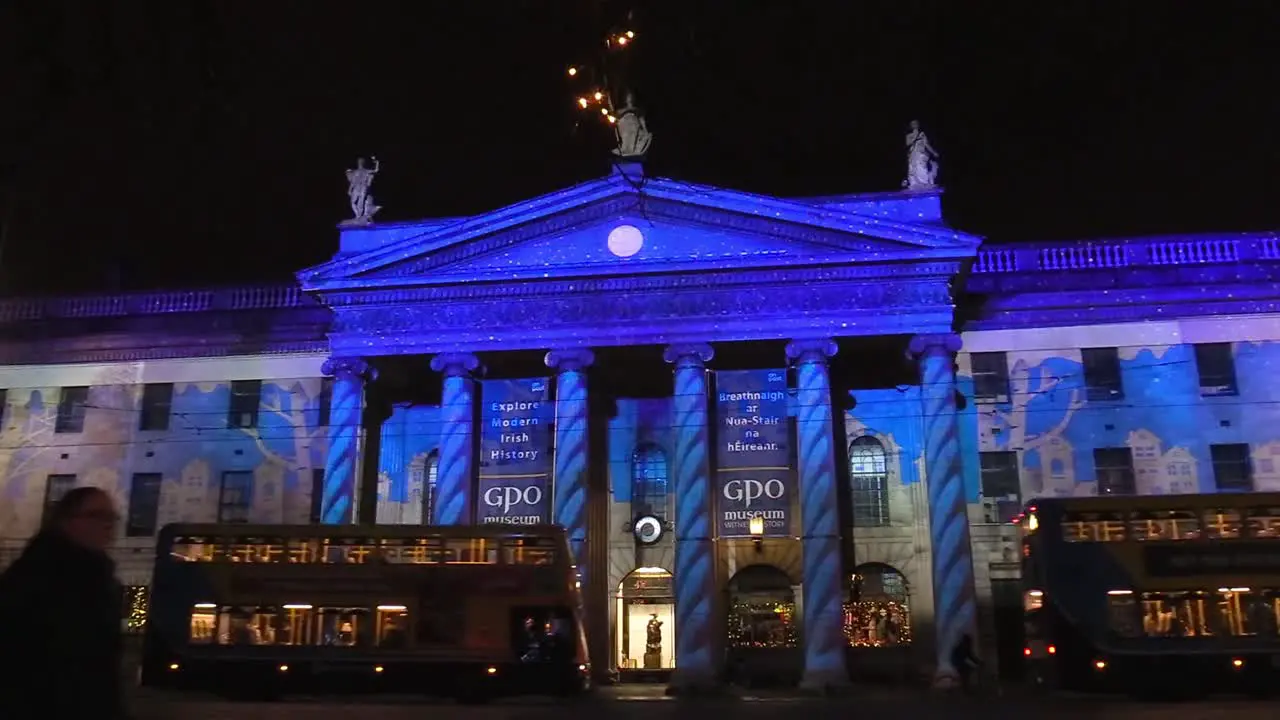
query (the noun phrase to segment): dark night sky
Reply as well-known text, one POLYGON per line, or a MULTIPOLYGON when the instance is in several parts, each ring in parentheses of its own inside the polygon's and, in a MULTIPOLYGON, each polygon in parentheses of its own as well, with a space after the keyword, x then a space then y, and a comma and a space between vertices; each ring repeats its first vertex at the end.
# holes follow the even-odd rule
POLYGON ((954 225, 1001 242, 1106 235, 1280 228, 1277 37, 1280 4, 1269 2, 1026 2, 747 0, 613 3, 596 0, 333 2, 325 0, 13 0, 0 6, 0 214, 8 219, 0 291, 27 294, 272 281, 327 258, 336 248, 335 224, 347 216, 344 173, 357 155, 378 154, 384 165, 374 189, 385 220, 479 212, 605 173, 607 140, 595 125, 578 129, 565 67, 592 54, 604 30, 634 6, 637 37, 628 74, 656 136, 650 167, 658 174, 778 195, 891 190, 902 180, 904 124, 919 116, 942 155, 947 215, 954 225))

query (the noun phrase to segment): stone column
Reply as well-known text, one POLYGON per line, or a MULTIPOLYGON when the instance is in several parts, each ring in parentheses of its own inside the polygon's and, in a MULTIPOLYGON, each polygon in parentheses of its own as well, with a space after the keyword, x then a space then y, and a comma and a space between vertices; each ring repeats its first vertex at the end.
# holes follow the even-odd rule
POLYGON ((348 524, 355 521, 355 508, 357 496, 357 475, 360 471, 359 459, 364 401, 364 384, 376 378, 376 372, 362 358, 334 357, 324 361, 322 373, 334 378, 331 394, 327 452, 321 510, 321 522, 325 524, 348 524))
POLYGON ((585 369, 595 360, 592 351, 586 348, 548 352, 545 357, 546 366, 557 371, 556 391, 553 522, 565 526, 577 566, 585 579, 586 559, 582 550, 587 537, 587 443, 588 401, 585 369))
POLYGON ((849 684, 845 661, 846 644, 843 629, 843 571, 832 421, 831 392, 828 361, 838 350, 832 339, 795 340, 786 346, 787 357, 794 363, 797 373, 796 408, 801 505, 803 565, 803 634, 805 665, 802 688, 826 692, 849 684))
POLYGON ((968 634, 976 641, 976 607, 973 564, 963 478, 956 412, 956 392, 953 355, 961 348, 960 338, 953 334, 916 336, 911 340, 910 350, 920 363, 926 472, 933 565, 932 569, 937 653, 935 687, 955 687, 958 678, 949 656, 962 635, 968 634))
POLYGON ((716 684, 717 669, 712 634, 715 597, 715 557, 712 533, 708 435, 706 363, 714 356, 709 344, 670 345, 664 352, 664 360, 674 365, 673 421, 675 430, 675 449, 673 467, 675 482, 675 554, 674 581, 676 600, 675 627, 676 666, 671 683, 672 692, 696 691, 716 684))
POLYGON ((444 374, 441 407, 441 421, 442 425, 434 505, 434 517, 429 520, 433 525, 461 525, 470 523, 470 502, 475 464, 475 381, 472 375, 479 367, 479 359, 471 353, 445 353, 431 358, 431 370, 444 374))

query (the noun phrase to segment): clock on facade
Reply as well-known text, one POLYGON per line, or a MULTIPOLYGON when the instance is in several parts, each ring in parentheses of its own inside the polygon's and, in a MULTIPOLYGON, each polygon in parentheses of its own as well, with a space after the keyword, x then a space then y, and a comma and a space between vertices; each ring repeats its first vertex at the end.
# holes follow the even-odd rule
POLYGON ((657 542, 662 536, 663 532, 663 522, 656 517, 649 515, 638 517, 633 526, 633 533, 638 543, 645 545, 650 545, 657 542))

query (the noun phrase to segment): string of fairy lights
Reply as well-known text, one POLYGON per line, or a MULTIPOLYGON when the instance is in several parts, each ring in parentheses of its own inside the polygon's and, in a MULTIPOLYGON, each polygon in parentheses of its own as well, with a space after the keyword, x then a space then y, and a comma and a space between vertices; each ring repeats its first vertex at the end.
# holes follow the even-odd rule
MULTIPOLYGON (((632 13, 627 14, 627 26, 607 32, 602 40, 600 55, 594 62, 585 62, 569 65, 566 70, 573 92, 574 102, 579 110, 600 119, 609 125, 616 123, 617 119, 613 82, 619 80, 626 53, 635 45, 637 34, 630 26, 633 22, 632 13)), ((620 92, 626 91, 619 85, 616 89, 620 92)))

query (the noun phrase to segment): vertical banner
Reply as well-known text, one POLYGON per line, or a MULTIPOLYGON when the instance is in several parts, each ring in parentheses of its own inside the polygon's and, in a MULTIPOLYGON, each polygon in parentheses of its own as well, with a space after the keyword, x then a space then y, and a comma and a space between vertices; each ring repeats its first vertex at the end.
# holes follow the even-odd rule
POLYGON ((788 395, 786 370, 777 369, 718 371, 716 375, 716 408, 718 425, 716 502, 720 537, 749 536, 751 518, 760 517, 764 536, 790 536, 791 495, 794 484, 794 471, 791 466, 790 437, 787 409, 788 395))
POLYGON ((552 470, 554 405, 550 395, 550 382, 547 378, 483 380, 481 399, 481 430, 478 499, 476 503, 477 524, 505 524, 526 525, 550 523, 553 492, 549 482, 552 470))

